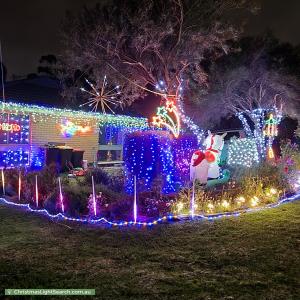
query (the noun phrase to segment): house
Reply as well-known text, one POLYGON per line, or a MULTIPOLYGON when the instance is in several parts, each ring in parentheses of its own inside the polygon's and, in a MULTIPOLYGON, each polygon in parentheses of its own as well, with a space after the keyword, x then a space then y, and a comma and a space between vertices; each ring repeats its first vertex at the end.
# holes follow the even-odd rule
POLYGON ((89 163, 96 163, 103 164, 122 161, 123 143, 124 133, 148 128, 147 119, 122 115, 115 115, 87 112, 54 107, 52 103, 58 103, 62 101, 55 81, 44 78, 37 78, 33 80, 21 80, 17 82, 7 83, 5 93, 6 97, 5 101, 0 101, 0 167, 17 167, 24 166, 33 168, 40 168, 47 162, 55 148, 62 152, 67 162, 71 153, 83 153, 83 159, 89 163))

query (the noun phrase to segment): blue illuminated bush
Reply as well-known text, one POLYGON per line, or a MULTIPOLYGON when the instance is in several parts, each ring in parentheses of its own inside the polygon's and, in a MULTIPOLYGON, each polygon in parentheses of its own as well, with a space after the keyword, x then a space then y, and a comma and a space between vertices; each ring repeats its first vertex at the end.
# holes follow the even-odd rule
POLYGON ((183 185, 184 181, 188 180, 189 168, 189 164, 192 154, 197 148, 197 142, 196 137, 186 136, 176 139, 166 131, 144 131, 129 134, 125 137, 124 146, 124 157, 127 181, 126 186, 129 193, 133 193, 133 184, 134 176, 136 176, 139 183, 139 188, 143 190, 150 190, 153 184, 153 180, 160 177, 162 181, 162 194, 169 194, 177 191, 183 185))

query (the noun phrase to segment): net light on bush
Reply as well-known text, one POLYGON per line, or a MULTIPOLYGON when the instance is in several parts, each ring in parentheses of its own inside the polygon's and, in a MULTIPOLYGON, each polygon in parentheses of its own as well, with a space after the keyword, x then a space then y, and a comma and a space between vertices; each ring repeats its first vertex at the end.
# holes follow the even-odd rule
POLYGON ((239 166, 250 167, 254 164, 259 163, 259 157, 256 144, 254 139, 248 138, 245 138, 241 139, 232 139, 229 144, 228 153, 228 164, 232 166, 239 166))

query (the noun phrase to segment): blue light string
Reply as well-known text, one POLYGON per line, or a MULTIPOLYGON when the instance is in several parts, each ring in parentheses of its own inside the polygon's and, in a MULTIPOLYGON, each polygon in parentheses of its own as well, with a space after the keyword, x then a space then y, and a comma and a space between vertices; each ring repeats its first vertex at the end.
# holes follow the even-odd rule
MULTIPOLYGON (((153 221, 147 222, 122 221, 118 222, 114 221, 110 221, 103 217, 97 219, 81 218, 72 218, 65 215, 61 213, 55 214, 51 214, 45 209, 34 209, 30 207, 30 204, 22 204, 9 201, 1 197, 0 200, 5 204, 19 207, 24 208, 32 212, 40 213, 41 214, 45 214, 52 219, 61 217, 65 220, 91 224, 97 224, 101 223, 120 227, 127 226, 151 226, 156 225, 165 221, 184 220, 192 220, 190 215, 179 215, 178 216, 172 215, 161 217, 153 221)), ((257 208, 249 208, 242 211, 228 212, 216 214, 208 214, 210 215, 198 214, 194 215, 193 220, 198 219, 210 220, 211 221, 217 219, 229 217, 237 217, 245 213, 255 212, 277 207, 285 203, 296 201, 300 199, 300 193, 284 198, 275 203, 267 205, 268 206, 257 208)))

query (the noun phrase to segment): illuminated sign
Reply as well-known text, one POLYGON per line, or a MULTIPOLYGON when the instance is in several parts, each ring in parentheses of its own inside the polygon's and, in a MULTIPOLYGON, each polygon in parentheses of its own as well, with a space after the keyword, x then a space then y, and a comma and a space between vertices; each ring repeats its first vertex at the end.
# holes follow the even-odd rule
POLYGON ((19 132, 21 129, 20 125, 19 125, 15 123, 0 123, 0 131, 17 132, 19 132))
POLYGON ((77 134, 83 134, 91 131, 91 127, 89 126, 85 126, 77 125, 72 122, 68 120, 66 120, 60 125, 60 129, 63 136, 66 137, 72 137, 77 134))

